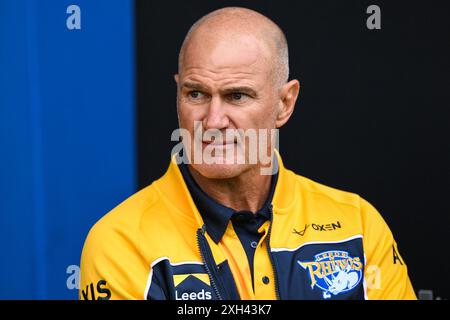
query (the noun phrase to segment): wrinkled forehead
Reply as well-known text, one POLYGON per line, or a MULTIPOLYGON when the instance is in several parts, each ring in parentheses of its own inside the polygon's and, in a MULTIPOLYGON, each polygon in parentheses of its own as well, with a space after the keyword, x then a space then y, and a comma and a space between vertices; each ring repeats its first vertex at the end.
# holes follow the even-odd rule
POLYGON ((197 71, 205 71, 213 73, 221 73, 226 72, 255 74, 253 75, 267 76, 270 71, 270 60, 271 56, 270 47, 255 35, 249 34, 230 33, 214 34, 203 32, 197 32, 190 40, 186 47, 179 72, 181 76, 197 71))

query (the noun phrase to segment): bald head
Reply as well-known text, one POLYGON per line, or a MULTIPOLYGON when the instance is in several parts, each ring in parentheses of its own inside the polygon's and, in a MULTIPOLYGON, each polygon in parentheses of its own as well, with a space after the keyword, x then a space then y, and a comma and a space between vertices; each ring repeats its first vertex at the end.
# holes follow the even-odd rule
POLYGON ((263 15, 255 11, 249 9, 236 7, 228 7, 211 12, 193 24, 186 36, 181 47, 179 55, 179 72, 182 72, 188 49, 196 46, 213 45, 219 42, 225 42, 239 39, 250 44, 251 41, 259 42, 261 54, 266 59, 268 64, 271 68, 270 73, 275 85, 280 86, 287 82, 289 74, 288 47, 285 35, 278 25, 263 15))

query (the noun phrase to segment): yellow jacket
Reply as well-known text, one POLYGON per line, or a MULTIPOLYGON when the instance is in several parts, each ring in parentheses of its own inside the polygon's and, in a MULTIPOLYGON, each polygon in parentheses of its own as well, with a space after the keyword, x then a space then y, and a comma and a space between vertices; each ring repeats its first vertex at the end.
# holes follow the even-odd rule
POLYGON ((230 222, 221 241, 217 244, 211 239, 206 231, 200 214, 196 208, 174 158, 164 176, 126 200, 98 221, 89 233, 82 251, 79 299, 176 299, 180 300, 213 299, 417 299, 408 276, 406 264, 399 254, 392 234, 382 217, 369 203, 357 195, 327 187, 295 174, 284 167, 279 156, 279 175, 272 203, 272 223, 268 220, 259 230, 264 233, 255 252, 254 261, 254 291, 245 252, 230 222))

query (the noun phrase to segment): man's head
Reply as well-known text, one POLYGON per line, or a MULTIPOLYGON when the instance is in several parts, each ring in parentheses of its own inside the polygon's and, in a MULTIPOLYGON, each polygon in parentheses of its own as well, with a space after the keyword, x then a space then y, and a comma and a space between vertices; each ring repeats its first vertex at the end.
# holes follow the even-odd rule
MULTIPOLYGON (((192 164, 195 170, 207 178, 232 178, 262 164, 248 163, 248 156, 251 151, 248 143, 239 144, 237 140, 226 140, 225 135, 226 130, 241 129, 245 131, 251 129, 268 131, 279 128, 287 122, 293 111, 300 87, 297 79, 287 82, 289 70, 288 63, 288 49, 286 39, 280 28, 268 18, 252 10, 234 7, 217 10, 203 17, 192 26, 183 43, 179 57, 179 72, 175 77, 178 86, 177 97, 177 105, 180 128, 187 129, 193 138, 195 130, 215 130, 223 133, 223 141, 207 141, 203 139, 201 150, 208 148, 215 153, 224 155, 224 163, 202 164, 192 164), (244 146, 246 163, 242 164, 237 163, 237 156, 244 146), (232 159, 226 157, 230 150, 234 150, 234 155, 232 159), (200 127, 193 128, 196 120, 200 127)), ((194 148, 185 142, 185 148, 192 161, 194 148)), ((267 150, 273 150, 273 139, 267 145, 267 150)))

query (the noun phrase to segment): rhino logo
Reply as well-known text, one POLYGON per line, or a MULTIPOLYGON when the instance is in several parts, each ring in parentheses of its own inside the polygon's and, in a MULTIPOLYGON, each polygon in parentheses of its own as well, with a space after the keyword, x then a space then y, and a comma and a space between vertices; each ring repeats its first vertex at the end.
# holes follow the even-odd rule
POLYGON ((362 278, 363 263, 359 257, 352 257, 345 251, 328 251, 317 254, 314 261, 296 261, 303 269, 307 271, 311 280, 311 288, 317 287, 323 291, 323 298, 328 299, 334 296, 350 291, 358 285, 362 278))

